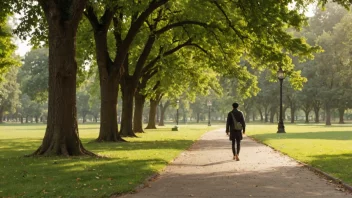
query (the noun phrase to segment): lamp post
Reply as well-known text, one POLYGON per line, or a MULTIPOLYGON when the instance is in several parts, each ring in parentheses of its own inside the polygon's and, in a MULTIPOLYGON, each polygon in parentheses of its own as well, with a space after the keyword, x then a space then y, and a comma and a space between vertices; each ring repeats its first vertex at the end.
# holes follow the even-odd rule
POLYGON ((282 105, 282 84, 285 77, 285 74, 281 67, 280 67, 277 73, 277 76, 280 82, 280 107, 279 118, 278 129, 277 133, 285 133, 285 129, 282 116, 282 108, 283 110, 282 105))
POLYGON ((210 119, 211 121, 210 116, 211 118, 210 113, 210 109, 212 105, 211 101, 209 100, 207 103, 207 105, 209 109, 208 114, 209 112, 208 117, 208 126, 211 126, 211 122, 210 119))
POLYGON ((179 116, 179 100, 176 101, 177 105, 177 109, 176 122, 176 126, 178 126, 178 120, 179 122, 178 116, 179 118, 178 114, 179 116))

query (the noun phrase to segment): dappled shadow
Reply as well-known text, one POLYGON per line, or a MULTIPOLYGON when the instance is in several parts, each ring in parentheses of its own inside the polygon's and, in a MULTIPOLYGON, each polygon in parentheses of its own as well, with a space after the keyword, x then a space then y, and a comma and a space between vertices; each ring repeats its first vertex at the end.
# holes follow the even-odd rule
POLYGON ((104 143, 94 142, 94 141, 87 144, 87 148, 94 148, 93 152, 100 152, 114 150, 121 150, 119 151, 128 150, 148 150, 159 149, 157 150, 164 149, 182 149, 194 142, 190 140, 183 140, 171 139, 169 140, 165 140, 151 141, 145 140, 133 142, 129 142, 111 143, 108 142, 104 143))
POLYGON ((352 158, 352 153, 350 154, 330 155, 319 155, 309 156, 313 158, 314 159, 310 162, 312 166, 321 170, 325 172, 328 172, 334 176, 344 181, 350 185, 352 186, 352 176, 351 172, 352 158))
POLYGON ((6 167, 6 172, 1 171, 0 190, 0 197, 44 197, 99 197, 108 196, 116 192, 126 192, 140 184, 149 176, 156 172, 156 169, 152 167, 168 164, 166 161, 156 158, 144 160, 131 160, 115 158, 114 159, 102 158, 75 157, 71 158, 57 158, 53 157, 49 158, 42 157, 40 158, 25 158, 17 159, 17 165, 9 167, 6 161, 0 162, 1 167, 6 167), (68 185, 69 187, 76 190, 71 191, 67 189, 68 185), (8 182, 9 177, 13 181, 19 182, 8 182), (25 187, 30 185, 30 189, 25 187), (65 183, 64 186, 59 184, 65 183), (16 194, 9 194, 11 192, 16 194))
POLYGON ((42 142, 42 139, 32 139, 18 138, 16 139, 0 139, 0 157, 9 156, 13 156, 17 157, 25 155, 35 151, 36 148, 39 147, 42 142))
POLYGON ((267 134, 262 134, 252 135, 250 136, 263 141, 271 139, 316 139, 335 140, 352 140, 352 130, 350 131, 336 131, 316 132, 296 133, 291 133, 279 134, 275 133, 267 134))

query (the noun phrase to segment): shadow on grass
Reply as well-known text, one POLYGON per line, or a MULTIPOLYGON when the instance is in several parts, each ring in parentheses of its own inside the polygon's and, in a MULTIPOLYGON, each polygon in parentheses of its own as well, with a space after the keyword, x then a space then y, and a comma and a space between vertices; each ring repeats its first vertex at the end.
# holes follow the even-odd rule
POLYGON ((268 140, 271 139, 315 139, 334 140, 352 140, 352 131, 327 131, 325 132, 316 132, 296 133, 290 133, 280 134, 274 133, 268 134, 264 134, 250 135, 253 137, 262 141, 268 140))
POLYGON ((157 171, 153 166, 158 166, 167 165, 166 161, 155 158, 143 160, 128 160, 119 158, 109 159, 81 158, 76 157, 71 158, 18 158, 0 162, 1 167, 6 167, 5 172, 1 171, 0 190, 0 197, 64 197, 107 197, 112 194, 117 192, 121 193, 131 191, 148 177, 157 171))
POLYGON ((338 155, 319 155, 309 156, 313 158, 313 160, 309 163, 313 166, 327 173, 344 181, 350 185, 352 185, 352 176, 351 172, 352 158, 352 154, 342 154, 338 155))

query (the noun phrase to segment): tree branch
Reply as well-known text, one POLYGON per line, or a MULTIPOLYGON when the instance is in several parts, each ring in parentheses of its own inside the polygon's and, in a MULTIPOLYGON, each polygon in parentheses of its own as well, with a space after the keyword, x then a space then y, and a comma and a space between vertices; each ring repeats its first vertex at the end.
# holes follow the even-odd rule
POLYGON ((243 36, 240 32, 240 31, 235 28, 232 23, 232 22, 224 10, 217 1, 218 0, 213 0, 212 3, 214 3, 217 8, 219 9, 226 19, 230 28, 238 35, 243 43, 245 42, 244 40, 249 37, 246 36, 243 36))
POLYGON ((167 3, 169 0, 162 0, 156 1, 158 0, 153 0, 151 4, 149 6, 145 11, 141 13, 134 23, 131 26, 128 32, 117 53, 115 59, 115 65, 116 63, 118 68, 119 67, 124 63, 124 60, 129 50, 129 48, 134 38, 138 32, 138 31, 143 24, 144 22, 151 13, 158 8, 163 5, 167 3))

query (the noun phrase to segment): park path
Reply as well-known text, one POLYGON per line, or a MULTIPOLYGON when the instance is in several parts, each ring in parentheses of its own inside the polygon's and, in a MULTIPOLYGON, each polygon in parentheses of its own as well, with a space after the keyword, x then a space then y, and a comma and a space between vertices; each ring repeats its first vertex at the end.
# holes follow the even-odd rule
POLYGON ((336 185, 317 175, 290 158, 281 154, 266 146, 258 143, 247 137, 244 137, 239 161, 232 160, 231 146, 227 136, 225 136, 224 129, 208 132, 188 150, 184 152, 168 166, 162 174, 154 181, 148 183, 145 188, 141 189, 136 194, 128 194, 121 197, 127 198, 153 198, 203 197, 262 197, 266 197, 271 198, 276 197, 285 198, 298 197, 302 198, 325 197, 331 198, 348 197, 352 197, 350 193, 340 191, 336 185))

